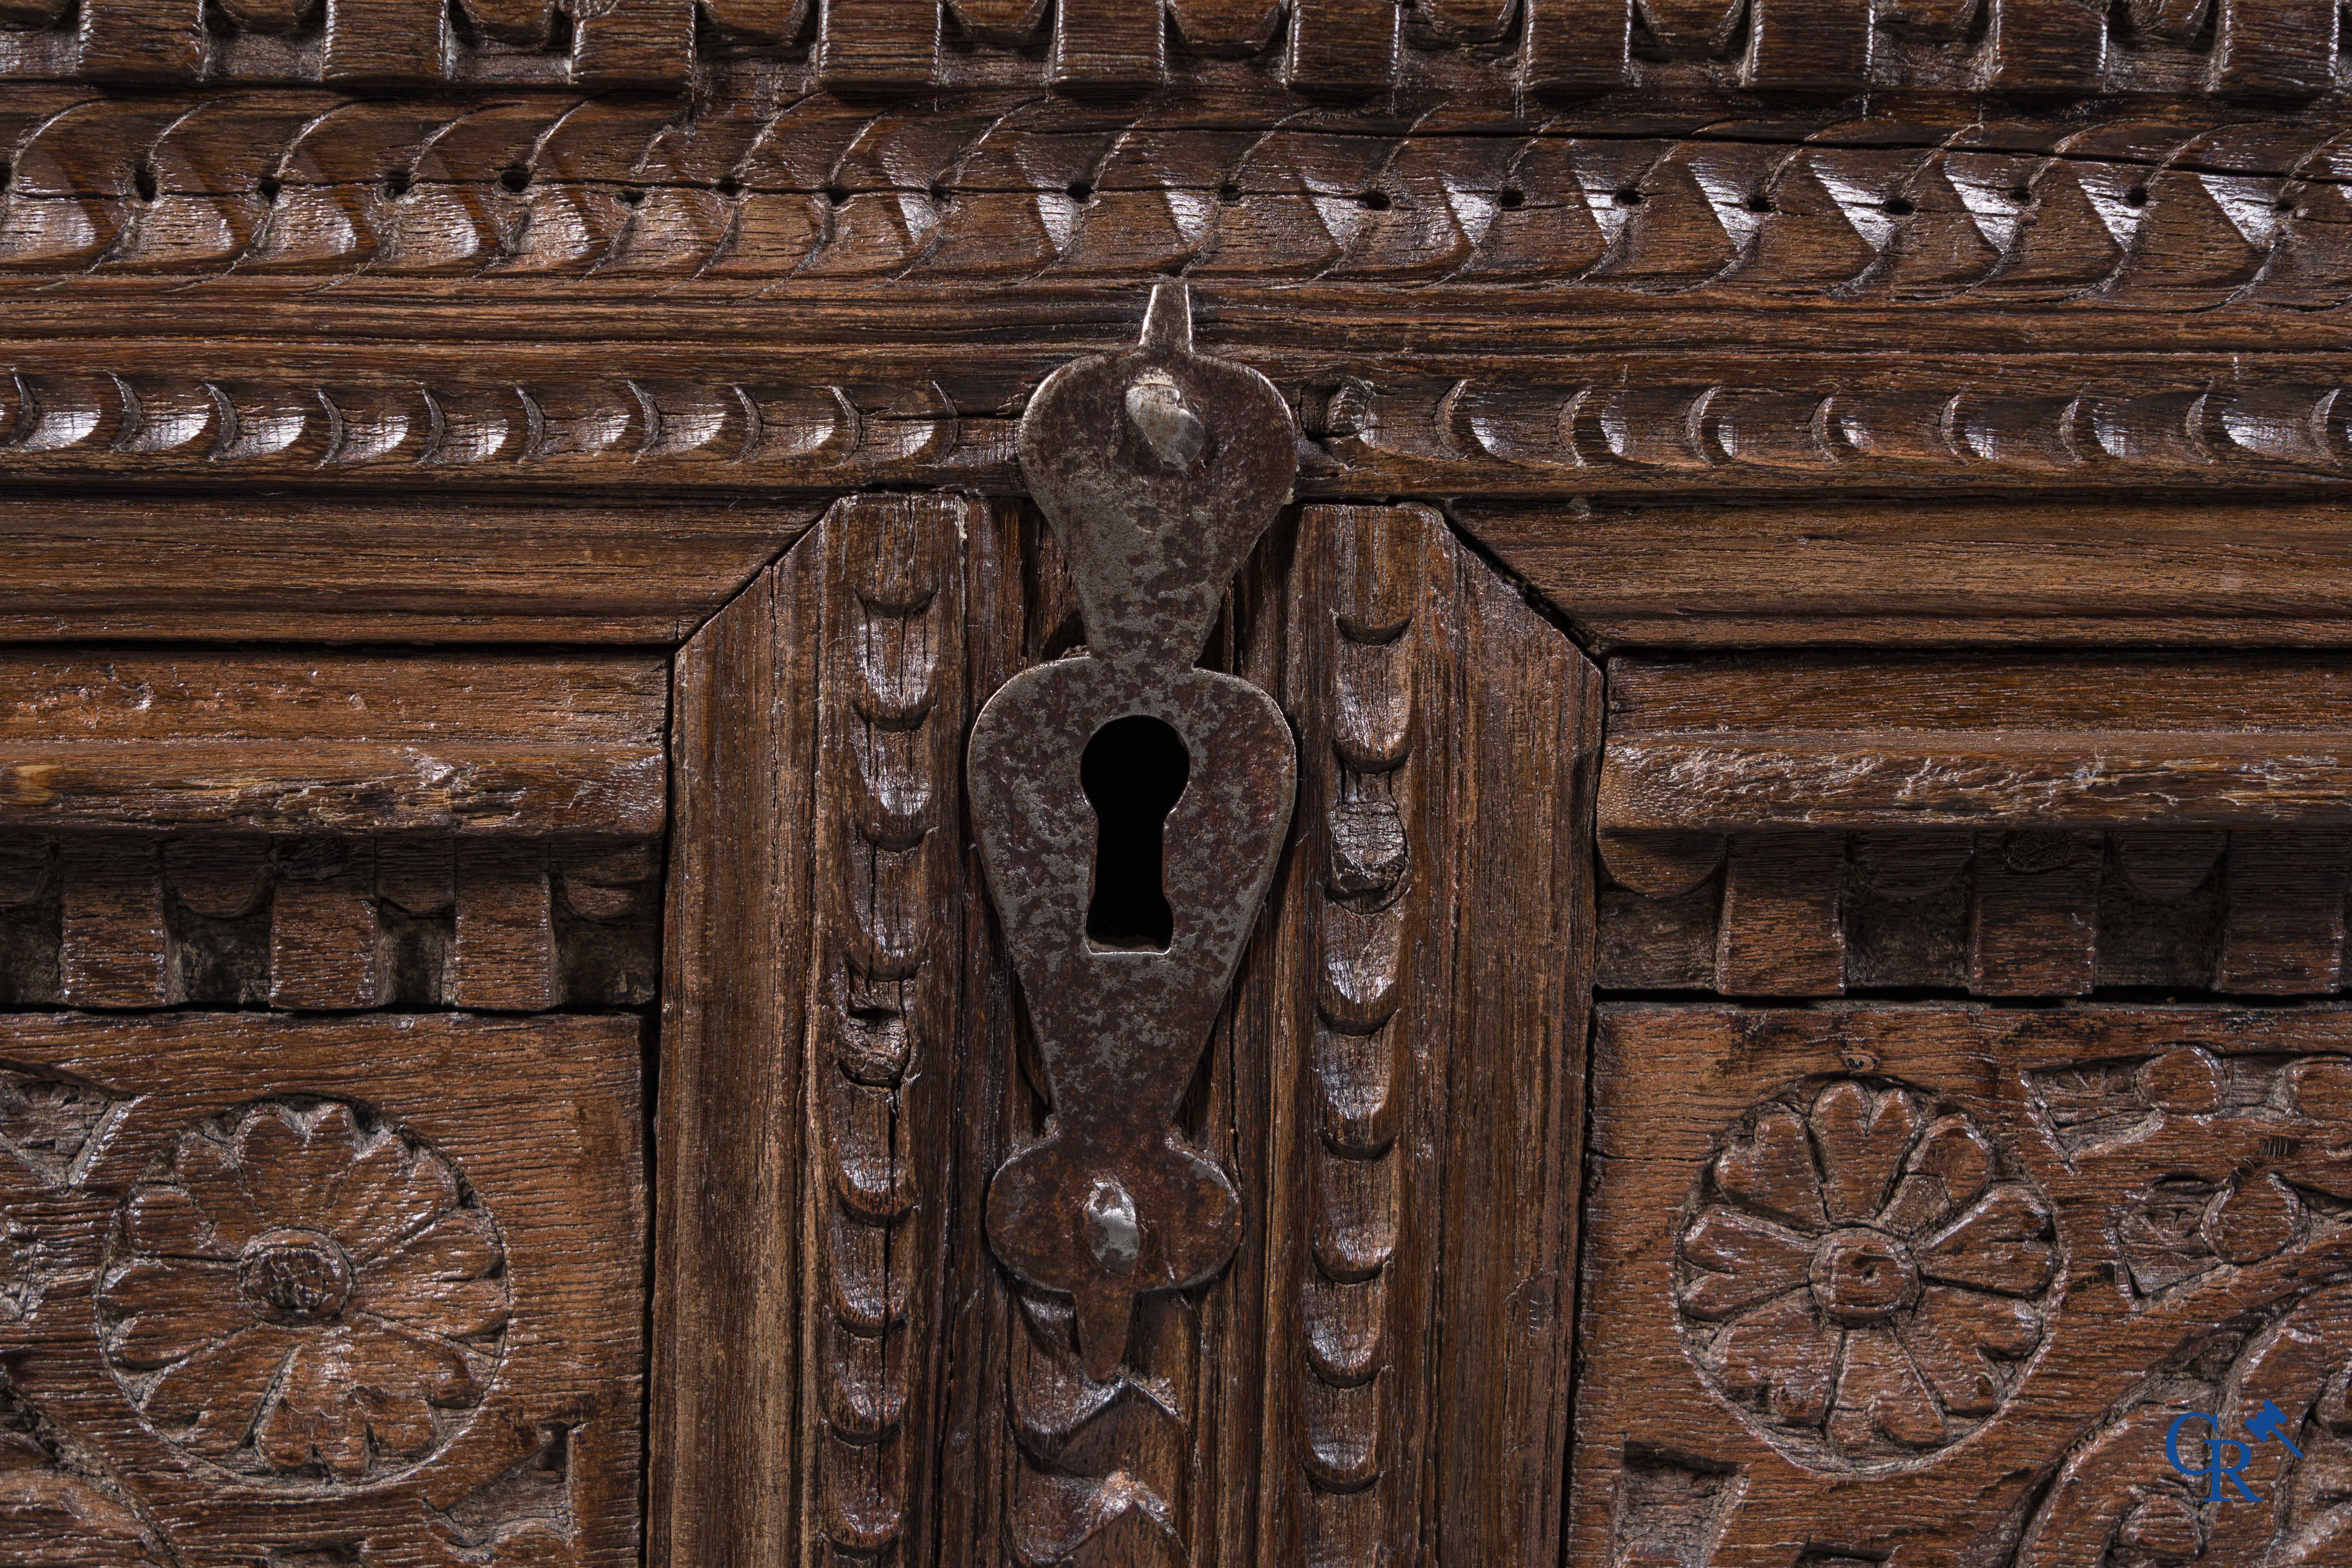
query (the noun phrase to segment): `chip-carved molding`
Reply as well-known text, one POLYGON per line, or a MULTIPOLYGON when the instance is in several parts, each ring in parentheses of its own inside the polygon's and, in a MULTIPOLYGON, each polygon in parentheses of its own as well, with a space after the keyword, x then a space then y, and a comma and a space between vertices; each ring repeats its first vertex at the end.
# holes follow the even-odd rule
POLYGON ((1300 1194, 1289 1200, 1308 1239, 1295 1250, 1297 1392, 1291 1503, 1309 1562, 1364 1561, 1409 1536, 1422 1479, 1406 1461, 1425 1419, 1423 1322, 1433 1289, 1404 1232, 1417 1226, 1432 1184, 1426 1154, 1415 1148, 1412 1127, 1439 1043, 1431 1041, 1423 949, 1444 921, 1446 790, 1433 778, 1423 740, 1449 722, 1444 657, 1454 631, 1436 521, 1423 508, 1311 508, 1302 524, 1305 552, 1318 568, 1293 590, 1298 594, 1305 839, 1312 932, 1298 1080, 1300 1194))
POLYGON ((881 92, 917 90, 945 79, 1024 82, 1076 93, 1129 91, 1169 80, 1252 77, 1307 95, 1459 82, 1537 91, 1687 86, 1822 90, 1936 87, 2070 94, 2191 90, 2238 99, 2310 98, 2333 88, 2338 40, 2335 0, 2181 0, 2132 7, 2132 26, 2112 25, 2105 10, 2036 0, 1425 0, 1397 7, 1328 0, 1066 0, 1053 7, 1030 0, 464 0, 451 7, 409 0, 366 5, 320 5, 316 0, 236 0, 211 9, 184 0, 11 0, 0 72, 38 79, 261 81, 358 78, 508 84, 615 84, 674 89, 715 74, 760 81, 815 79, 881 92))
POLYGON ((1787 997, 1907 986, 1995 996, 2070 996, 2135 984, 2248 995, 2327 995, 2341 988, 2352 825, 2340 809, 2338 654, 2274 654, 2223 662, 2165 655, 2050 654, 1894 657, 1820 653, 1771 659, 1621 658, 1611 664, 1612 719, 1595 821, 1603 867, 1615 885, 1603 898, 1603 985, 1787 997))
POLYGON ((1624 103, 1553 112, 1473 93, 1461 110, 1295 106, 1260 97, 1171 94, 1109 105, 988 89, 901 104, 787 93, 776 110, 562 94, 374 100, 317 89, 226 97, 23 87, 0 116, 12 174, 0 205, 0 288, 101 279, 307 289, 363 279, 371 287, 591 285, 601 293, 735 298, 902 287, 1142 283, 1171 274, 1262 282, 1621 299, 1691 295, 1714 306, 1785 301, 2003 310, 2100 306, 2168 312, 2240 305, 2325 310, 2352 297, 2352 122, 2330 110, 2294 114, 2174 101, 2137 113, 1993 119, 1967 99, 1937 99, 1902 117, 1837 110, 1764 117, 1761 105, 1672 109, 1628 126, 1624 103))

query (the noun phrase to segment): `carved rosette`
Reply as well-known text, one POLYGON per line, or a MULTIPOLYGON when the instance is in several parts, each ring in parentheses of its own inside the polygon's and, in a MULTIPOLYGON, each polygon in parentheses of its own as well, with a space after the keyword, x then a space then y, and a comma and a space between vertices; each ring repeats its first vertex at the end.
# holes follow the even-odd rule
POLYGON ((499 1228, 444 1154, 348 1101, 278 1100, 250 1106, 193 1126, 123 1199, 109 1238, 98 1299, 98 1328, 107 1365, 149 1429, 171 1448, 246 1483, 310 1489, 375 1484, 400 1476, 440 1452, 467 1425, 486 1396, 503 1355, 511 1301, 499 1228))
POLYGON ((1675 1295, 1684 1346, 1709 1388, 1738 1410, 1745 1423, 1796 1464, 1819 1472, 1888 1473, 1926 1463, 1996 1416, 2020 1385, 2057 1305, 2063 1258, 2051 1205, 2014 1159, 1963 1111, 1921 1090, 1883 1080, 1843 1077, 1808 1081, 1759 1105, 1731 1131, 1696 1181, 1675 1248, 1675 1295))

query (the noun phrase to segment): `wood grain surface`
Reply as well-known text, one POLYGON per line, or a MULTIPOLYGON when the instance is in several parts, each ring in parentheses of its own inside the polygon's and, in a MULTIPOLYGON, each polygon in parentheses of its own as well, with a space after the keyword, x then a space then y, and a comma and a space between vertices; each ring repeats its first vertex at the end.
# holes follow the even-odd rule
POLYGON ((0 1546, 16 1562, 70 1542, 73 1562, 133 1564, 285 1561, 459 1563, 502 1558, 617 1568, 636 1562, 645 1194, 640 1163, 639 1026, 633 1018, 374 1017, 324 1021, 217 1013, 110 1020, 17 1013, 0 1025, 0 1184, 12 1263, 0 1288, 0 1454, 11 1500, 0 1546))
POLYGON ((610 644, 667 649, 714 611, 807 526, 808 513, 727 506, 494 506, 408 498, 311 504, 277 493, 241 499, 177 495, 167 504, 79 494, 0 500, 0 542, 12 568, 0 582, 0 640, 14 643, 154 638, 228 644, 277 641, 610 644))
POLYGON ((468 0, 446 9, 409 0, 238 0, 212 23, 177 0, 12 0, 5 74, 22 79, 174 82, 370 80, 683 89, 698 69, 731 81, 902 93, 956 80, 1044 86, 1072 94, 1146 89, 1165 80, 1234 81, 1240 56, 1300 93, 1365 93, 1437 83, 1473 92, 1621 87, 1655 81, 1790 89, 1978 87, 2029 95, 2191 89, 2239 100, 2310 100, 2332 89, 2337 46, 2333 15, 2310 0, 2217 0, 2206 5, 2136 5, 2123 23, 2068 0, 1986 0, 1985 5, 1906 5, 1876 26, 1866 0, 1438 0, 1404 18, 1361 0, 1153 0, 1133 6, 1082 0, 1050 9, 1031 0, 782 0, 766 6, 738 0, 468 0))
POLYGON ((2345 1175, 2352 770, 2352 96, 2335 0, 0 0, 0 1563, 47 1568, 2234 1568, 2344 1555, 2345 1175), (1076 356, 1129 349, 1155 289, 1186 297, 1200 350, 1265 376, 1297 424, 1295 489, 1223 605, 1202 661, 1273 696, 1298 742, 1299 790, 1271 897, 1173 1122, 1240 1194, 1239 1247, 1204 1281, 1143 1296, 1119 1353, 1081 1355, 1070 1300, 1003 1267, 988 1226, 992 1173, 1088 1117, 1055 1100, 972 847, 966 737, 1010 678, 1089 651, 1068 563, 1025 494, 1021 431, 1037 389, 1076 356), (2194 1506, 2159 1450, 2179 1408, 2235 1421, 2267 1399, 2305 1451, 2260 1459, 2263 1510, 2194 1506), (419 1213, 396 1247, 335 1205, 395 1165, 419 1213))
POLYGON ((2335 587, 2351 563, 2352 538, 2332 505, 2129 505, 2059 500, 1953 505, 1927 500, 1888 504, 1613 510, 1461 508, 1462 525, 1559 605, 1579 630, 1606 648, 1796 647, 1824 644, 2076 646, 2117 645, 2344 647, 2352 636, 2335 587))
POLYGON ((2176 656, 1916 659, 1884 663, 1822 657, 1615 662, 1612 695, 1612 731, 1601 787, 1598 822, 1605 841, 1625 837, 1804 829, 2341 827, 2347 740, 2343 700, 2352 668, 2332 656, 2189 661, 2176 656))
POLYGON ((433 831, 657 837, 665 821, 666 674, 660 659, 622 654, 551 659, 510 653, 436 660, 92 652, 65 661, 33 652, 0 654, 0 826, 68 828, 199 826, 280 833, 433 831))
POLYGON ((1311 509, 1249 577, 1212 653, 1280 693, 1306 742, 1299 835, 1183 1125, 1232 1172, 1252 1213, 1241 1258, 1206 1286, 1142 1302, 1117 1376, 1084 1375, 1066 1300, 1017 1286, 983 1250, 983 1179, 1049 1115, 1007 971, 961 856, 955 720, 1024 664, 1065 651, 1072 599, 1053 544, 1019 509, 878 497, 846 502, 685 654, 678 689, 684 753, 669 977, 662 1258, 654 1434, 655 1561, 820 1562, 849 1551, 892 1562, 1356 1561, 1439 1537, 1483 1561, 1547 1563, 1557 1552, 1585 971, 1591 940, 1588 862, 1577 848, 1599 713, 1597 671, 1452 541, 1427 509, 1311 509), (1467 927, 1472 909, 1510 922, 1541 961, 1501 966, 1467 927), (746 1031, 808 1043, 799 1057, 732 1049, 746 1031), (729 787, 741 768, 771 782, 757 794, 729 787), (746 1366, 741 1345, 793 1346, 746 1366), (794 1228, 735 1216, 799 1214, 794 1228))
POLYGON ((2136 1542, 2173 1542, 2155 1560, 2252 1563, 2286 1543, 2315 1562, 2342 1551, 2344 1522, 2310 1479, 2341 1450, 2340 1421, 2321 1403, 2352 1357, 2352 1323, 2334 1277, 2346 1239, 2326 1194, 2342 1188, 2339 1093, 2352 1041, 2344 1012, 2105 1006, 2064 1013, 1979 1006, 1790 1010, 1626 1005, 1602 1008, 1597 1031, 1570 1552, 1579 1563, 1738 1565, 2000 1560, 2037 1568, 2108 1562, 2136 1542), (2164 1453, 2164 1434, 2185 1411, 2236 1420, 2270 1399, 2303 1455, 2260 1443, 2245 1479, 2273 1507, 2216 1508, 2205 1524, 2164 1453))

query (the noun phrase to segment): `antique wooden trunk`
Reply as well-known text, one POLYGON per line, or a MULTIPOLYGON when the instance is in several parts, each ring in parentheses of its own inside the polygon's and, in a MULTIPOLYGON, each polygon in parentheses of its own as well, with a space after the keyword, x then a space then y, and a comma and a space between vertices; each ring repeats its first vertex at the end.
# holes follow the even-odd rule
POLYGON ((2336 0, 0 0, 0 1568, 2347 1568, 2352 1531, 2352 67, 2336 0))

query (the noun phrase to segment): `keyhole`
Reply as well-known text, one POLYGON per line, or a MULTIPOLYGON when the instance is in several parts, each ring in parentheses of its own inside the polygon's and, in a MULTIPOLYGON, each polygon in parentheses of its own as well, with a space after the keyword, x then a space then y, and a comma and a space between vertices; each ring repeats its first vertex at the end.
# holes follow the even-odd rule
POLYGON ((1089 944, 1103 949, 1164 952, 1172 944, 1173 919, 1163 884, 1164 828, 1167 816, 1183 793, 1189 778, 1190 755, 1181 739, 1169 724, 1147 715, 1131 715, 1106 724, 1091 737, 1081 758, 1081 784, 1098 821, 1097 848, 1087 925, 1089 944))

